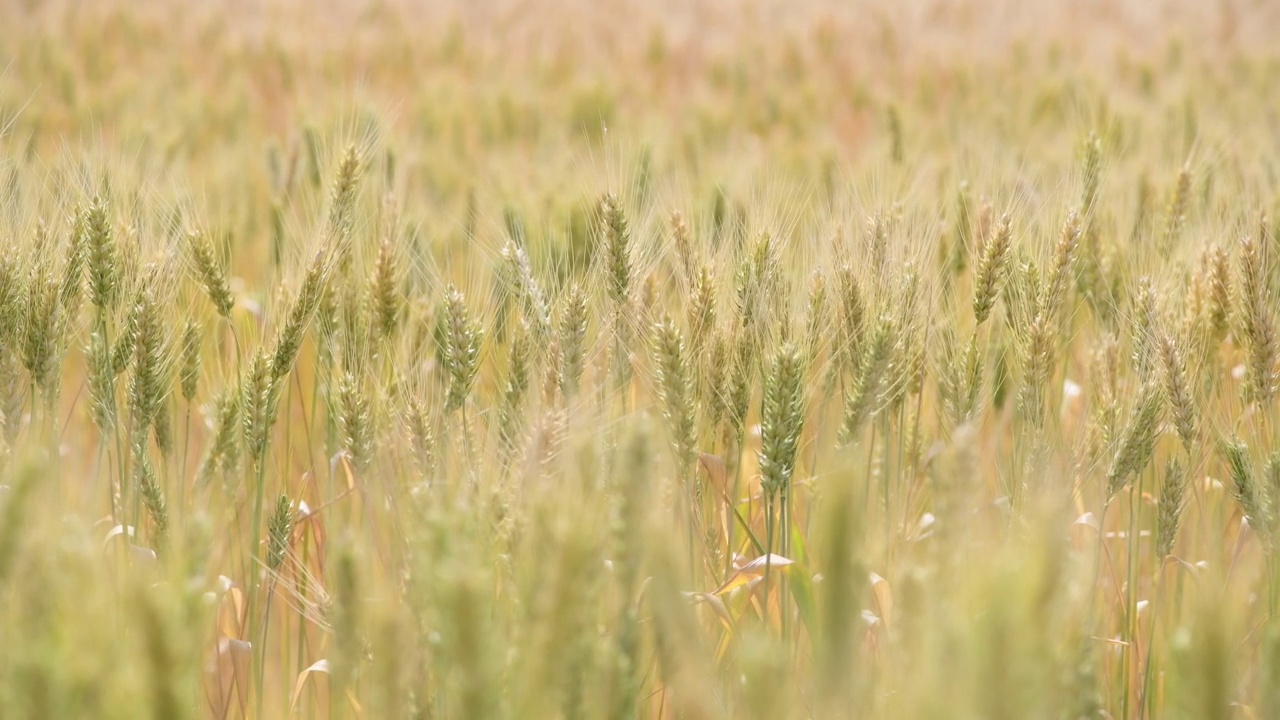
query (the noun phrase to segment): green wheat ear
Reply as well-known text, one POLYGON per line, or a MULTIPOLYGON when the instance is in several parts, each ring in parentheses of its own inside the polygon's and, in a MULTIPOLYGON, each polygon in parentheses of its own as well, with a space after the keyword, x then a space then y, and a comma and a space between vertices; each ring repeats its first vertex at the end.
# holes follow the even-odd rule
MULTIPOLYGON (((393 232, 389 229, 379 246, 378 254, 370 284, 375 325, 382 342, 391 342, 395 337, 404 309, 404 299, 401 287, 401 263, 393 232)), ((394 220, 387 224, 393 226, 394 220)))
POLYGON ((805 419, 804 381, 805 374, 801 351, 793 345, 784 345, 774 355, 766 381, 761 408, 761 449, 759 455, 762 488, 767 495, 775 497, 791 483, 805 419))
POLYGON ((1161 483, 1157 509, 1156 555, 1160 558, 1165 558, 1172 553, 1181 524, 1186 504, 1187 479, 1185 470, 1178 460, 1170 459, 1167 463, 1161 483))
POLYGON ((586 295, 579 284, 574 284, 570 289, 560 314, 558 343, 561 359, 560 390, 566 398, 571 398, 576 394, 580 384, 584 368, 589 307, 586 295))
POLYGON ((1191 453, 1197 432, 1197 407, 1192 395, 1192 388, 1186 377, 1186 355, 1179 340, 1169 333, 1165 333, 1158 341, 1158 351, 1165 394, 1174 422, 1174 426, 1186 452, 1191 453))
POLYGON ((449 382, 444 411, 449 412, 462 408, 470 394, 478 372, 480 347, 483 333, 478 323, 470 316, 465 297, 451 284, 446 292, 444 319, 445 326, 444 363, 449 382))
POLYGON ((1221 452, 1225 460, 1232 484, 1231 490, 1242 512, 1252 527, 1268 538, 1272 528, 1273 517, 1271 509, 1266 505, 1266 497, 1259 488, 1247 445, 1236 436, 1223 442, 1221 452))
POLYGON ((895 325, 889 317, 882 317, 878 323, 861 356, 855 380, 845 396, 845 407, 842 434, 846 439, 852 440, 863 425, 878 409, 887 378, 887 372, 891 364, 895 325))
POLYGON ((1155 383, 1148 383, 1142 389, 1121 436, 1120 441, 1107 473, 1107 497, 1112 499, 1127 483, 1129 478, 1142 472, 1151 458, 1158 437, 1163 405, 1160 389, 1155 383))
POLYGON ((113 308, 116 300, 118 288, 118 260, 114 229, 110 219, 106 198, 100 195, 94 197, 88 207, 84 223, 88 258, 90 297, 91 303, 101 310, 113 308))
POLYGON ((342 157, 330 188, 329 205, 326 228, 332 240, 343 243, 349 239, 352 229, 354 207, 361 174, 364 167, 363 158, 356 146, 352 144, 347 147, 342 157))
POLYGON ((518 324, 510 341, 507 377, 499 410, 499 437, 504 452, 510 453, 517 445, 529 387, 534 338, 523 324, 518 324))
POLYGON ((627 304, 631 288, 633 271, 630 253, 630 232, 626 215, 617 196, 611 193, 605 195, 600 204, 601 234, 603 239, 608 294, 616 307, 621 308, 627 304))
POLYGON ((137 457, 137 480, 143 504, 151 521, 157 544, 163 545, 168 538, 169 530, 169 516, 166 498, 157 478, 155 472, 145 454, 139 453, 137 457))
POLYGON ((692 379, 689 361, 683 335, 672 319, 668 316, 654 325, 652 340, 652 352, 664 417, 667 423, 673 448, 682 471, 691 467, 694 459, 696 438, 694 432, 695 411, 692 379))
POLYGON ((672 240, 680 266, 683 279, 687 282, 692 282, 694 278, 694 270, 696 263, 692 234, 681 212, 675 211, 670 216, 669 223, 672 240))
POLYGON ((289 549, 294 521, 294 515, 290 501, 287 495, 281 495, 278 499, 274 510, 268 522, 268 539, 267 562, 268 568, 272 570, 278 570, 283 564, 289 549))
POLYGON ((270 368, 273 381, 278 383, 284 380, 294 366, 306 332, 317 312, 327 289, 327 255, 322 251, 314 256, 293 299, 283 324, 277 334, 270 368))
POLYGON ((1268 404, 1277 387, 1277 359, 1280 355, 1280 340, 1277 336, 1269 286, 1268 273, 1260 244, 1253 238, 1245 237, 1240 240, 1240 252, 1238 276, 1238 315, 1241 335, 1248 350, 1246 366, 1247 398, 1262 405, 1268 404))
POLYGON ((254 356, 244 373, 241 384, 241 399, 240 404, 244 446, 248 449, 251 459, 257 462, 261 461, 267 445, 270 422, 270 406, 273 381, 270 374, 270 365, 266 353, 260 350, 254 356))
POLYGON ((1011 218, 1006 214, 1001 220, 998 227, 983 246, 975 275, 973 308, 976 321, 980 326, 988 318, 1006 279, 1012 239, 1011 218))
POLYGON ((339 400, 338 422, 341 434, 341 446, 353 463, 358 468, 366 467, 371 460, 374 440, 372 427, 371 406, 363 378, 350 371, 345 371, 338 388, 339 400))
POLYGON ((518 301, 524 321, 530 328, 540 348, 551 338, 551 314, 549 305, 532 271, 530 260, 524 248, 510 240, 501 252, 507 284, 518 301))
POLYGON ((185 323, 182 336, 180 386, 183 399, 189 403, 195 398, 200 376, 202 361, 202 334, 200 326, 196 321, 189 319, 185 323))
POLYGON ((188 234, 188 244, 194 272, 218 314, 225 318, 229 317, 234 305, 234 299, 227 278, 227 273, 208 238, 203 232, 195 231, 188 234))

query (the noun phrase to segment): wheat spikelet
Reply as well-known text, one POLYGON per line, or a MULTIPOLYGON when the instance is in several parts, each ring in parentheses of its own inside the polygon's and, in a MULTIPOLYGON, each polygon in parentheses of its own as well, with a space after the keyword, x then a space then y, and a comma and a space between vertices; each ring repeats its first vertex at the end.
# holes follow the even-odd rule
POLYGON ((949 326, 943 329, 941 369, 939 373, 939 394, 944 408, 954 427, 960 427, 978 413, 983 380, 983 365, 976 334, 962 347, 955 335, 954 329, 949 326))
POLYGON ((394 338, 403 310, 403 295, 401 289, 401 269, 393 232, 389 228, 381 243, 370 283, 370 293, 373 299, 375 325, 383 342, 388 342, 394 338))
POLYGON ((519 302, 524 319, 533 333, 539 347, 544 346, 551 336, 551 312, 546 298, 533 273, 529 258, 524 248, 510 241, 503 249, 502 256, 519 302))
POLYGON ((845 407, 842 431, 845 438, 851 440, 861 428, 863 423, 879 409, 886 378, 886 373, 891 363, 895 326, 891 318, 885 316, 879 320, 863 352, 854 384, 845 395, 845 407))
POLYGON ((1115 496, 1125 485, 1132 476, 1143 471, 1150 459, 1159 433, 1162 405, 1162 398, 1157 385, 1148 383, 1142 389, 1121 437, 1108 471, 1107 495, 1108 499, 1115 496))
POLYGON ((806 310, 806 335, 804 343, 804 351, 811 364, 824 343, 823 334, 829 331, 831 322, 828 313, 828 290, 825 276, 820 270, 816 270, 811 274, 806 310))
POLYGON ((775 354, 766 380, 761 409, 761 449, 759 455, 762 488, 767 496, 776 497, 785 490, 791 481, 805 418, 804 383, 804 369, 800 351, 794 345, 784 345, 775 354))
POLYGON ((967 267, 973 241, 973 227, 974 223, 970 185, 967 180, 962 180, 957 187, 955 199, 956 209, 956 214, 951 243, 945 261, 945 267, 954 275, 959 275, 967 267))
POLYGON ((451 285, 447 290, 445 302, 445 351, 444 364, 449 381, 444 411, 449 412, 462 408, 466 401, 476 377, 479 364, 479 356, 482 332, 478 324, 470 318, 464 295, 451 285))
POLYGON ((1151 279, 1148 275, 1138 279, 1136 291, 1132 300, 1132 352, 1131 361, 1136 372, 1140 377, 1145 377, 1149 374, 1155 360, 1157 350, 1155 342, 1158 330, 1158 306, 1156 293, 1151 279))
POLYGON ((195 275, 213 304, 216 311, 224 318, 229 318, 235 303, 222 262, 218 259, 213 247, 206 235, 197 230, 188 234, 188 245, 195 275))
POLYGON ((1055 322, 1058 317, 1068 289, 1073 283, 1072 276, 1075 256, 1081 236, 1081 226, 1077 211, 1071 211, 1068 216, 1061 230, 1044 290, 1044 296, 1040 303, 1041 310, 1050 322, 1055 322))
POLYGON ((101 310, 113 308, 117 297, 118 283, 117 251, 113 227, 108 216, 107 201, 102 195, 94 197, 86 211, 85 230, 88 261, 90 296, 91 303, 101 310))
POLYGON ((151 521, 153 531, 157 544, 163 545, 168 535, 169 518, 166 500, 150 462, 144 453, 138 452, 137 457, 137 482, 143 504, 151 521))
POLYGON ((363 166, 362 157, 354 144, 347 147, 340 162, 329 193, 329 208, 326 225, 326 229, 330 238, 340 243, 345 242, 349 237, 351 231, 353 211, 361 173, 363 166))
POLYGON ((866 308, 862 292, 855 271, 851 266, 845 265, 839 270, 839 346, 843 363, 848 372, 856 372, 864 341, 866 308))
POLYGON ((1044 316, 1040 314, 1031 324, 1027 332, 1023 373, 1023 383, 1019 398, 1025 416, 1035 428, 1040 429, 1044 423, 1045 405, 1044 392, 1052 373, 1053 349, 1053 340, 1052 329, 1044 316))
POLYGON ((23 313, 23 288, 16 258, 11 255, 0 255, 0 344, 7 346, 12 342, 13 335, 20 326, 23 313))
POLYGON ((1232 482, 1232 492, 1244 515, 1255 530, 1267 536, 1270 532, 1272 516, 1270 510, 1265 503, 1265 496, 1260 493, 1247 446, 1237 436, 1224 442, 1221 449, 1227 464, 1232 482))
POLYGON ((277 333, 274 350, 271 359, 271 377, 278 383, 284 379, 292 369, 302 344, 306 332, 319 307, 326 288, 326 277, 325 254, 321 252, 314 256, 288 311, 285 321, 277 333))
POLYGON ((78 209, 73 215, 58 297, 60 333, 63 337, 76 325, 83 296, 85 253, 85 213, 78 209))
POLYGON ((339 400, 338 409, 338 424, 340 431, 341 447, 356 467, 361 468, 369 465, 373 444, 371 406, 364 383, 363 378, 349 370, 343 373, 338 389, 339 400))
POLYGON ((499 410, 499 438, 504 452, 509 452, 516 447, 521 429, 520 425, 530 381, 533 339, 525 326, 520 323, 512 337, 509 349, 507 378, 503 390, 502 403, 499 410))
POLYGON ((135 425, 135 432, 144 432, 152 422, 168 394, 166 370, 166 340, 155 298, 150 289, 144 289, 139 295, 136 304, 136 320, 133 335, 133 368, 128 387, 131 417, 135 425))
POLYGON ((1185 493, 1187 485, 1184 469, 1176 459, 1170 459, 1167 463, 1161 483, 1157 511, 1156 556, 1163 559, 1171 554, 1176 541, 1186 503, 1185 493))
POLYGON ((600 204, 601 230, 604 247, 606 285, 608 289, 608 293, 616 308, 621 308, 628 303, 633 273, 630 254, 630 233, 625 213, 617 196, 611 193, 605 195, 600 204))
POLYGON ((583 372, 588 316, 587 298, 581 287, 576 284, 570 289, 560 315, 558 344, 561 355, 560 388, 565 398, 571 398, 576 394, 583 372))
POLYGON ((683 279, 687 282, 694 282, 694 269, 696 263, 692 237, 688 226, 680 212, 676 211, 670 215, 669 224, 677 257, 679 261, 683 279))
POLYGON ((1196 405, 1186 378, 1185 355, 1178 342, 1171 334, 1166 333, 1160 338, 1158 349, 1166 398, 1172 413, 1175 427, 1185 450, 1190 453, 1195 439, 1196 431, 1196 405))
POLYGON ((983 245, 975 273, 973 307, 976 321, 980 325, 987 320, 1005 281, 1012 236, 1011 227, 1011 218, 1006 214, 993 234, 983 245))
POLYGON ((435 463, 435 440, 430 423, 430 416, 424 403, 416 399, 410 399, 404 415, 404 422, 408 431, 415 461, 420 477, 429 478, 434 471, 435 463))
POLYGON ((91 404, 91 413, 98 430, 105 435, 114 427, 116 415, 115 380, 116 375, 104 328, 100 323, 93 330, 90 336, 89 346, 86 351, 88 370, 88 381, 91 404))
POLYGON ((1096 133, 1091 132, 1084 144, 1082 155, 1082 185, 1081 210, 1085 218, 1083 231, 1087 234, 1093 224, 1093 219, 1096 215, 1101 179, 1102 159, 1102 149, 1101 142, 1096 133))
POLYGON ((271 570, 277 570, 283 565, 289 550, 294 520, 294 515, 288 495, 281 495, 278 499, 268 522, 268 545, 266 557, 267 567, 271 570))
POLYGON ((185 322, 182 338, 180 384, 183 399, 189 403, 193 400, 196 394, 201 371, 202 357, 201 353, 202 339, 200 326, 193 320, 189 319, 185 322))
POLYGON ((260 350, 254 356, 250 364, 246 369, 241 384, 240 416, 242 426, 244 446, 248 449, 250 458, 256 462, 261 462, 267 444, 270 422, 270 405, 272 393, 272 379, 270 373, 270 364, 265 352, 260 350))
POLYGON ((1227 331, 1232 314, 1232 288, 1229 255, 1225 247, 1215 245, 1207 251, 1202 261, 1203 271, 1207 278, 1208 286, 1208 321, 1214 340, 1220 339, 1227 331))
POLYGON ((705 421, 712 428, 716 428, 728 415, 730 365, 732 360, 730 343, 723 332, 717 329, 711 336, 708 349, 704 354, 700 373, 704 383, 702 397, 705 421))
POLYGON ((747 417, 750 402, 754 387, 754 380, 757 367, 757 356, 755 346, 745 331, 739 331, 734 338, 726 398, 726 412, 731 429, 735 435, 741 436, 747 417))
POLYGON ((1166 254, 1175 247, 1179 239, 1185 223, 1185 218, 1190 198, 1191 182, 1191 173, 1189 165, 1184 165, 1179 172, 1165 212, 1165 224, 1161 240, 1161 247, 1166 254))
POLYGON ((59 325, 59 288, 45 262, 38 261, 29 280, 25 306, 25 319, 23 323, 25 334, 22 350, 23 362, 36 386, 43 388, 49 383, 51 374, 54 370, 55 354, 61 343, 58 337, 59 325))
POLYGON ((696 438, 694 433, 695 411, 692 380, 683 335, 669 316, 655 324, 652 336, 652 353, 657 375, 659 394, 671 441, 681 472, 686 472, 693 464, 696 438))
POLYGON ((1276 385, 1276 366, 1277 356, 1280 351, 1270 304, 1271 300, 1267 287, 1267 272, 1258 242, 1245 236, 1240 243, 1238 314, 1241 327, 1240 333, 1248 348, 1247 368, 1248 398, 1262 404, 1267 403, 1274 393, 1276 385))

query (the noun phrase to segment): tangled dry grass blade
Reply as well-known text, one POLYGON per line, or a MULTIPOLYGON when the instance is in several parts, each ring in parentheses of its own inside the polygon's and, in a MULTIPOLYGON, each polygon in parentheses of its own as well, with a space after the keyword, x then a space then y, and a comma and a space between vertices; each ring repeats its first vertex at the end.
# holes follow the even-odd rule
POLYGON ((456 2, 0 2, 0 718, 1280 718, 1280 339, 1280 164, 1277 8, 1248 0, 1215 3, 754 0, 730 3, 543 0, 506 6, 456 2))

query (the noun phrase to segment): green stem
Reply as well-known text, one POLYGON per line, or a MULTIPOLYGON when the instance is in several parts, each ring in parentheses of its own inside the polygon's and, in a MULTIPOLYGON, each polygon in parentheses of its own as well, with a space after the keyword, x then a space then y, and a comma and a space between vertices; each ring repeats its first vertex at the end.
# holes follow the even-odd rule
MULTIPOLYGON (((259 445, 256 461, 255 499, 251 525, 250 546, 247 553, 247 577, 250 590, 248 601, 248 614, 249 632, 248 637, 253 638, 258 636, 258 620, 256 612, 260 587, 260 572, 257 564, 262 511, 265 492, 266 443, 264 439, 259 445)), ((257 669, 255 676, 260 677, 263 672, 262 664, 265 664, 264 647, 253 653, 252 657, 257 669)), ((257 687, 259 707, 261 703, 262 686, 257 687)))
POLYGON ((1137 481, 1130 485, 1129 498, 1129 525, 1126 538, 1128 547, 1126 562, 1125 624, 1123 638, 1127 643, 1124 647, 1123 676, 1122 717, 1130 717, 1131 676, 1136 645, 1135 619, 1136 615, 1137 589, 1138 542, 1140 514, 1139 502, 1145 473, 1139 475, 1137 481))
POLYGON ((263 709, 265 698, 265 677, 267 642, 272 605, 271 601, 275 585, 274 577, 268 586, 265 602, 264 618, 260 638, 260 646, 258 655, 262 660, 258 662, 257 675, 256 709, 255 718, 264 718, 263 709))
MULTIPOLYGON (((1152 621, 1144 663, 1144 667, 1139 695, 1139 720, 1146 717, 1148 707, 1151 703, 1148 693, 1153 669, 1152 657, 1159 614, 1160 601, 1163 594, 1164 585, 1158 574, 1155 595, 1150 606, 1152 621)), ((1160 572, 1161 568, 1156 571, 1160 572)))

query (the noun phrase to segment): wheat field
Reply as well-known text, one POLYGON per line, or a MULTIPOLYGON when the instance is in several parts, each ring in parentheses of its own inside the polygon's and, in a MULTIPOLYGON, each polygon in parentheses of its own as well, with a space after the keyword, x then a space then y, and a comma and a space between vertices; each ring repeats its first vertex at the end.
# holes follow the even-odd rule
POLYGON ((0 718, 946 718, 1280 718, 1280 132, 1280 8, 1266 1, 604 0, 152 3, 0 0, 0 718))

